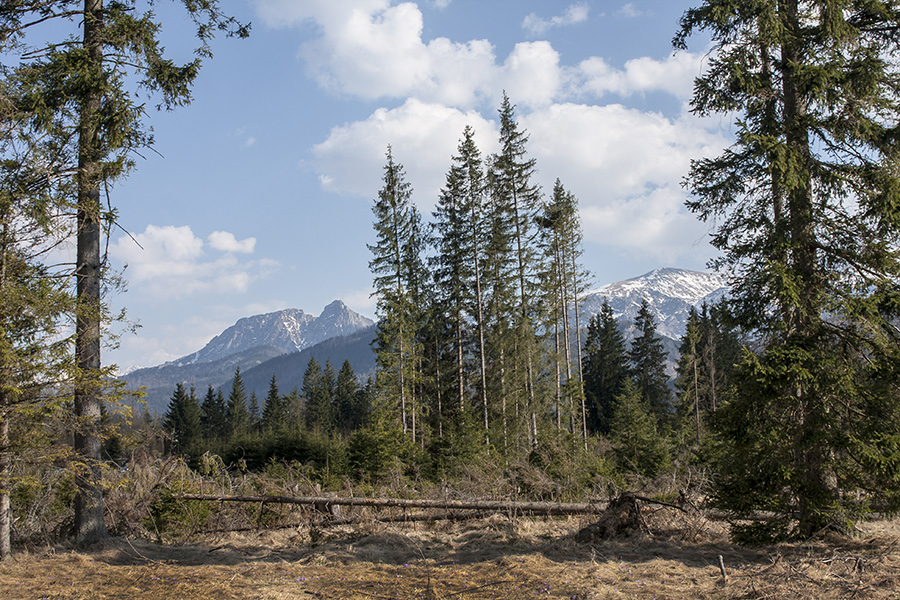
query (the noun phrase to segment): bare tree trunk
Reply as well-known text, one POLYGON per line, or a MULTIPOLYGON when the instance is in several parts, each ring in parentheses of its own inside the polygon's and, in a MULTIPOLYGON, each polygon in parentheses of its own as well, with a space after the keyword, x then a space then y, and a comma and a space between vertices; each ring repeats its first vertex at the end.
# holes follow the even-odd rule
POLYGON ((78 377, 74 393, 74 411, 77 423, 74 440, 74 449, 80 461, 76 479, 78 489, 75 499, 75 536, 78 543, 89 544, 108 536, 105 525, 100 465, 102 448, 100 426, 102 399, 100 369, 101 297, 100 290, 101 269, 100 250, 101 231, 100 222, 100 181, 98 147, 100 143, 97 120, 101 105, 100 80, 103 60, 102 51, 102 0, 84 0, 84 43, 89 59, 87 68, 96 69, 97 84, 87 91, 82 100, 79 129, 76 293, 77 297, 75 341, 75 355, 78 377))
POLYGON ((11 472, 11 463, 9 433, 9 413, 6 409, 7 404, 5 395, 0 402, 3 411, 0 415, 0 560, 7 561, 12 558, 11 545, 11 534, 12 518, 10 502, 11 472))

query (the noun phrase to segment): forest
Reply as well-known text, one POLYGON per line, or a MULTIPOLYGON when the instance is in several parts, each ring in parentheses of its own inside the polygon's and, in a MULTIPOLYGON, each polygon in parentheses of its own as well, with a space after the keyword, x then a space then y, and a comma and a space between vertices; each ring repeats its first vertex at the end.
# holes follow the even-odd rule
MULTIPOLYGON (((679 49, 701 31, 713 39, 705 70, 696 80, 690 110, 701 116, 734 117, 734 143, 718 157, 696 159, 684 179, 688 209, 709 226, 718 255, 709 265, 727 277, 732 292, 722 304, 696 307, 681 338, 676 373, 670 378, 652 312, 645 302, 625 337, 608 305, 585 323, 578 306, 592 278, 584 263, 578 201, 560 180, 547 192, 534 183, 535 163, 509 97, 498 108, 499 151, 483 156, 470 126, 462 131, 438 198, 416 198, 402 165, 403 148, 387 147, 381 183, 372 181, 374 238, 369 265, 377 301, 376 374, 360 381, 350 364, 308 363, 301 389, 280 390, 274 375, 266 398, 247 397, 238 368, 229 391, 177 385, 164 417, 129 413, 130 401, 98 354, 118 316, 109 313, 105 294, 122 281, 107 270, 100 243, 116 223, 116 210, 105 201, 109 185, 136 167, 135 157, 153 141, 135 91, 150 94, 168 109, 185 104, 214 34, 246 37, 249 28, 223 13, 217 2, 183 3, 198 26, 198 60, 182 66, 165 58, 151 15, 140 16, 123 3, 91 1, 80 8, 74 2, 4 3, 0 8, 3 52, 20 52, 32 25, 75 11, 84 21, 82 39, 25 51, 0 77, 0 429, 0 556, 32 537, 94 542, 128 529, 105 509, 105 497, 123 493, 136 460, 174 460, 200 481, 227 473, 301 474, 319 490, 366 495, 388 483, 407 494, 480 477, 480 494, 555 501, 606 500, 630 490, 667 502, 680 494, 729 515, 733 540, 751 544, 848 532, 871 513, 894 515, 900 504, 900 79, 893 57, 900 47, 900 8, 892 1, 709 0, 684 13, 673 43, 679 49), (65 239, 78 245, 75 265, 58 265, 54 250, 65 239)), ((172 489, 156 490, 142 521, 148 531, 189 515, 170 511, 172 489)))

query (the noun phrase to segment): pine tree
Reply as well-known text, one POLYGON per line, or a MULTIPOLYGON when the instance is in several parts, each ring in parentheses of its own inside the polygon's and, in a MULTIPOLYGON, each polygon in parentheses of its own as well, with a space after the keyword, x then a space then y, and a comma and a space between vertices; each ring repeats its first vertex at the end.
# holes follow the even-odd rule
POLYGON ((668 376, 665 371, 667 355, 660 338, 656 332, 655 318, 650 310, 648 302, 644 298, 635 318, 634 325, 636 335, 632 342, 629 354, 630 366, 632 377, 641 396, 653 413, 662 423, 666 423, 671 415, 671 396, 668 384, 668 376))
POLYGON ((897 405, 896 380, 879 387, 884 394, 873 404, 870 380, 896 376, 896 371, 880 371, 870 357, 896 355, 897 281, 900 274, 897 245, 900 217, 898 161, 900 149, 894 141, 900 98, 896 92, 898 69, 894 57, 900 44, 900 12, 894 2, 875 0, 761 0, 754 2, 709 0, 684 14, 675 44, 682 47, 694 31, 710 31, 714 47, 707 71, 697 79, 691 108, 699 115, 736 114, 736 141, 719 157, 694 161, 687 183, 693 197, 687 204, 702 219, 717 223, 712 243, 723 252, 716 264, 730 273, 733 311, 738 324, 759 340, 760 353, 746 355, 740 371, 741 385, 715 415, 724 451, 717 481, 718 504, 741 515, 761 509, 780 514, 786 526, 796 516, 796 533, 804 537, 844 522, 858 513, 857 490, 898 505, 900 423, 891 407, 897 405))
MULTIPOLYGON (((61 172, 72 181, 71 202, 75 217, 76 267, 75 355, 79 376, 74 388, 75 449, 85 467, 79 475, 75 507, 75 537, 84 544, 107 536, 104 520, 100 469, 102 442, 99 430, 104 380, 110 375, 101 369, 100 350, 104 308, 101 296, 101 253, 103 230, 114 218, 114 212, 103 210, 100 191, 122 177, 133 164, 133 153, 152 144, 152 137, 143 121, 145 110, 135 99, 144 92, 160 96, 162 105, 171 108, 190 102, 190 88, 200 69, 200 58, 180 67, 165 57, 158 41, 160 27, 149 6, 142 14, 133 0, 104 4, 102 0, 57 0, 38 3, 3 3, 0 7, 0 50, 22 59, 7 75, 21 81, 23 94, 17 100, 31 112, 32 123, 70 155, 68 171, 61 172), (43 26, 60 39, 45 42, 40 31, 43 26), (41 40, 37 45, 28 43, 32 37, 41 40)), ((211 56, 208 42, 217 30, 246 36, 249 29, 224 16, 215 0, 200 3, 184 1, 186 11, 197 24, 201 57, 211 56)))
POLYGON ((624 337, 618 326, 613 311, 605 298, 600 313, 589 320, 585 344, 585 393, 587 398, 592 431, 609 434, 615 397, 620 393, 625 382, 629 378, 628 363, 628 356, 624 337))

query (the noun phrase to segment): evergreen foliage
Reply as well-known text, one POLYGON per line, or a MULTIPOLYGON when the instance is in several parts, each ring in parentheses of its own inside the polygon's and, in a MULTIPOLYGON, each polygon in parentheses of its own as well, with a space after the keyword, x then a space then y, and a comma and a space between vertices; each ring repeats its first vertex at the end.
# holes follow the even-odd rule
POLYGON ((251 415, 248 407, 245 387, 240 372, 240 367, 238 366, 235 371, 226 406, 227 424, 228 436, 234 438, 243 436, 249 433, 251 422, 251 415))
POLYGON ((609 303, 604 299, 600 313, 589 320, 585 342, 585 393, 588 400, 590 431, 609 434, 615 397, 620 393, 625 382, 629 378, 627 350, 624 337, 619 328, 609 303))
POLYGON ((610 441, 617 464, 622 472, 642 475, 652 477, 670 467, 670 455, 666 440, 659 432, 657 418, 646 400, 641 394, 639 387, 630 379, 626 379, 619 394, 615 398, 611 426, 610 441))
POLYGON ((644 298, 635 318, 634 327, 636 334, 629 351, 629 358, 631 374, 640 395, 657 418, 666 423, 672 414, 671 393, 668 386, 668 376, 666 372, 666 364, 667 354, 657 333, 655 320, 647 302, 644 298))
POLYGON ((201 407, 192 387, 189 392, 185 390, 184 384, 178 383, 169 404, 167 412, 163 420, 163 425, 172 437, 173 450, 180 454, 193 457, 199 444, 202 433, 201 414, 201 407))
POLYGON ((896 56, 900 42, 900 12, 894 2, 875 0, 757 0, 709 0, 684 14, 675 44, 682 47, 693 32, 708 31, 714 46, 707 71, 696 80, 692 108, 697 115, 737 114, 735 143, 719 157, 694 161, 686 184, 694 196, 687 206, 704 220, 717 223, 713 243, 723 252, 716 265, 729 271, 734 296, 731 305, 737 324, 754 335, 759 353, 746 353, 738 374, 742 385, 716 415, 722 461, 717 467, 717 503, 741 516, 758 509, 776 511, 797 535, 807 537, 825 528, 842 527, 865 507, 866 500, 896 507, 900 425, 892 415, 898 399, 896 371, 879 369, 877 356, 897 356, 898 236, 900 229, 897 121, 900 100, 896 56), (882 394, 873 402, 872 387, 882 394))

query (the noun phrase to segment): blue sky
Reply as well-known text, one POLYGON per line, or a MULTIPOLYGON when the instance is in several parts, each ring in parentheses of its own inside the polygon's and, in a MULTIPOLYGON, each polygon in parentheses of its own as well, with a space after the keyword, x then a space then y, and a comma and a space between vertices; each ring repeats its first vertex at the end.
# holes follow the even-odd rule
MULTIPOLYGON (((171 112, 147 111, 157 142, 131 175, 111 191, 122 229, 112 232, 109 249, 114 266, 127 265, 128 291, 109 299, 142 326, 103 357, 124 369, 158 364, 193 352, 241 317, 291 307, 315 314, 336 298, 370 318, 374 312, 366 243, 373 241, 371 204, 380 186, 386 145, 405 167, 418 207, 429 216, 465 124, 474 126, 483 154, 495 150, 497 109, 504 89, 517 107, 518 123, 530 133, 529 152, 537 161, 538 183, 548 191, 557 177, 579 198, 585 241, 584 265, 594 273, 594 286, 635 276, 662 265, 702 269, 712 254, 706 228, 682 207, 685 196, 680 184, 692 158, 717 154, 728 142, 728 119, 697 119, 686 111, 693 78, 702 71, 708 46, 703 39, 694 39, 688 52, 674 53, 670 44, 681 15, 692 3, 678 0, 591 1, 477 0, 226 0, 222 3, 242 20, 254 23, 250 40, 218 39, 213 42, 214 60, 205 62, 190 105, 171 112)), ((164 42, 177 60, 191 59, 190 28, 175 3, 159 5, 164 42)))

